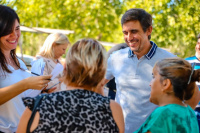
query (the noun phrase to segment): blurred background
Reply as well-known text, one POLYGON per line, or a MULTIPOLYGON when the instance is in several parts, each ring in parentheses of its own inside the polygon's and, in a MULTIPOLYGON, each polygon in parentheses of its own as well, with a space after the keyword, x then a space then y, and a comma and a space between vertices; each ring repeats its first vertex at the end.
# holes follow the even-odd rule
POLYGON ((160 47, 165 48, 182 58, 194 55, 195 53, 195 46, 197 41, 196 37, 200 31, 200 0, 0 0, 0 4, 7 5, 14 9, 18 13, 20 20, 20 24, 26 27, 21 27, 22 33, 19 46, 22 46, 17 48, 17 52, 32 56, 36 55, 49 33, 54 32, 51 30, 62 30, 68 37, 72 44, 76 41, 83 38, 91 38, 96 39, 102 43, 108 51, 113 45, 115 45, 124 42, 120 20, 125 11, 131 8, 143 8, 153 16, 153 25, 152 40, 160 47))

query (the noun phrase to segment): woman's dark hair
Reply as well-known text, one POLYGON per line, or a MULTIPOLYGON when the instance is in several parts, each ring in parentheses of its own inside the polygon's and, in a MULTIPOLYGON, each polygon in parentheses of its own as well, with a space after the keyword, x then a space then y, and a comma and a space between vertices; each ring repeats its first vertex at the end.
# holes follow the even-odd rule
POLYGON ((170 80, 173 87, 173 91, 175 96, 179 98, 181 100, 189 100, 192 96, 194 92, 195 88, 196 81, 200 81, 200 70, 196 70, 192 69, 191 64, 187 61, 183 59, 176 57, 174 58, 170 58, 164 59, 156 63, 155 67, 157 68, 158 72, 161 76, 161 83, 164 79, 168 79, 170 80))
MULTIPOLYGON (((16 12, 11 8, 7 6, 1 5, 0 6, 0 38, 4 36, 8 35, 13 32, 14 24, 16 20, 20 23, 19 17, 18 16, 16 12)), ((6 64, 6 59, 2 51, 1 46, 0 48, 0 66, 1 66, 0 70, 4 72, 12 73, 8 68, 6 64)), ((19 63, 17 59, 16 52, 15 48, 14 50, 11 50, 10 54, 14 61, 17 66, 21 69, 19 63)), ((1 41, 0 44, 1 45, 1 41)))

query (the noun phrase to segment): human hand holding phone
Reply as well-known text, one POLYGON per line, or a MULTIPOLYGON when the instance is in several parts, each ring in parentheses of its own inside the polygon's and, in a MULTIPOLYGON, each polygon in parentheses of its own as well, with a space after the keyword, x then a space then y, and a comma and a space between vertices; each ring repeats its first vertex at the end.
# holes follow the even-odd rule
POLYGON ((51 93, 55 90, 56 90, 57 87, 54 87, 60 83, 62 82, 60 81, 55 84, 47 88, 44 88, 42 92, 51 93))

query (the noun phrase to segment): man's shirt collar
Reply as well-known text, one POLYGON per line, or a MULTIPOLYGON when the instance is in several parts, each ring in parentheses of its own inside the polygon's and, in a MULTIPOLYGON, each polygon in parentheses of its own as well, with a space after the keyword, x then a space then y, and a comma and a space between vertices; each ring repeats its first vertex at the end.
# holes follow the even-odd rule
MULTIPOLYGON (((152 41, 150 41, 150 43, 152 46, 148 53, 144 56, 149 60, 152 58, 156 51, 157 47, 157 45, 152 41)), ((134 56, 133 50, 132 52, 130 48, 129 47, 128 56, 129 58, 134 56)))

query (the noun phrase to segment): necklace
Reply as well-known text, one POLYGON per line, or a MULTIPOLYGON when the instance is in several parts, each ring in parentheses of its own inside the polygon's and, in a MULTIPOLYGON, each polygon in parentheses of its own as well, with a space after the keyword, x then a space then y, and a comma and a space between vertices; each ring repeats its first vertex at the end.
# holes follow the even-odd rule
POLYGON ((13 59, 11 58, 12 59, 8 58, 7 59, 7 63, 15 69, 16 70, 20 68, 15 64, 13 59))
POLYGON ((8 64, 13 65, 13 63, 9 57, 8 60, 8 64))
POLYGON ((11 64, 11 61, 9 57, 8 59, 8 63, 11 64))

